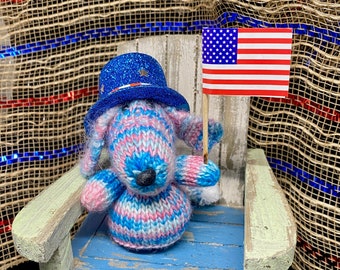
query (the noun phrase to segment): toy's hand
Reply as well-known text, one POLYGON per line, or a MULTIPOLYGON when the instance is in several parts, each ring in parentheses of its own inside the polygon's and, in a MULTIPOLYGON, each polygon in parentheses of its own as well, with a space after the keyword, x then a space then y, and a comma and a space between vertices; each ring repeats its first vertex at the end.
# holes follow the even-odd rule
POLYGON ((109 170, 102 170, 97 173, 89 179, 84 188, 81 195, 81 202, 84 207, 89 211, 98 211, 98 212, 106 210, 113 201, 120 196, 124 189, 123 185, 119 182, 116 176, 109 170))
POLYGON ((199 186, 203 187, 212 186, 216 184, 220 177, 220 171, 216 164, 209 160, 207 164, 204 164, 203 157, 199 156, 189 155, 183 155, 178 157, 176 161, 176 165, 175 178, 178 183, 182 185, 195 186, 199 186))
MULTIPOLYGON (((214 145, 220 141, 223 135, 223 128, 221 124, 221 123, 213 121, 214 120, 209 120, 208 125, 208 149, 210 150, 214 145)), ((202 151, 203 149, 203 142, 202 144, 203 138, 203 129, 202 132, 202 138, 200 141, 200 146, 198 150, 202 151)))

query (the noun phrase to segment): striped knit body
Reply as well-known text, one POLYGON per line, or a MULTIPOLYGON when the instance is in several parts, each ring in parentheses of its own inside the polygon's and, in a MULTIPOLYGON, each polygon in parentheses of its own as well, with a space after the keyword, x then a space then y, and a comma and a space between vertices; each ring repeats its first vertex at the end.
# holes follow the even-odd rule
POLYGON ((174 128, 167 114, 161 109, 156 110, 147 103, 143 102, 134 102, 128 106, 123 107, 121 112, 110 124, 107 140, 113 171, 124 183, 127 188, 110 208, 107 221, 111 236, 115 242, 130 249, 155 249, 167 247, 177 241, 185 231, 185 226, 190 218, 191 208, 188 196, 175 185, 170 183, 174 181, 175 158, 174 140, 175 140, 174 128), (150 185, 138 185, 137 177, 140 173, 151 169, 155 171, 154 183, 150 185))
POLYGON ((185 230, 191 214, 191 207, 189 198, 185 193, 174 184, 170 184, 167 188, 158 194, 153 196, 145 196, 134 193, 129 190, 125 190, 118 200, 112 206, 109 210, 107 221, 110 234, 113 240, 119 244, 131 250, 148 250, 152 251, 165 248, 171 245, 180 239, 185 230))
MULTIPOLYGON (((99 118, 93 128, 81 166, 83 175, 90 177, 85 187, 81 197, 82 204, 90 211, 108 211, 107 220, 108 229, 111 237, 115 242, 130 250, 148 251, 166 248, 176 242, 183 234, 190 218, 191 212, 191 203, 187 189, 199 187, 211 187, 217 183, 220 173, 218 167, 213 163, 204 164, 202 157, 188 155, 176 156, 175 141, 179 138, 185 138, 186 143, 197 150, 201 147, 201 119, 191 116, 189 112, 179 111, 172 108, 142 100, 137 100, 122 106, 113 107, 99 118), (109 168, 97 172, 94 167, 103 147, 107 148, 110 160, 109 168)), ((220 125, 210 122, 210 126, 212 145, 220 139, 222 133, 220 125)))

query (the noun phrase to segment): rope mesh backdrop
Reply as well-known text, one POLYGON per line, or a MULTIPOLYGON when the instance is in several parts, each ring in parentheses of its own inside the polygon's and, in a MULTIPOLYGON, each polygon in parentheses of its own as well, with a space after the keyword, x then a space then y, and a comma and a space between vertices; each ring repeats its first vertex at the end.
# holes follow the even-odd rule
POLYGON ((298 225, 298 242, 293 268, 298 269, 340 269, 339 241, 340 227, 339 139, 340 105, 339 83, 340 67, 339 53, 340 37, 340 5, 337 0, 312 0, 308 1, 272 0, 253 1, 245 0, 220 1, 216 0, 128 1, 58 0, 41 1, 25 0, 0 0, 0 241, 0 269, 5 269, 24 261, 15 251, 11 237, 11 222, 18 211, 30 200, 78 162, 84 140, 83 121, 84 115, 97 98, 97 77, 102 66, 116 54, 117 45, 121 42, 144 36, 166 34, 189 34, 200 33, 202 27, 292 27, 294 31, 293 53, 289 97, 284 99, 252 98, 249 130, 249 147, 260 147, 265 150, 269 161, 281 185, 285 191, 298 225))

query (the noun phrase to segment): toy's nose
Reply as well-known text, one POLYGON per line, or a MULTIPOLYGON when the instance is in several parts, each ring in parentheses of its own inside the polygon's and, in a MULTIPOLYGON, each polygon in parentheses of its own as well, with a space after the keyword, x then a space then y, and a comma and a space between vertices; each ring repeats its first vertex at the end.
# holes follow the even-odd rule
POLYGON ((148 169, 144 171, 140 173, 139 173, 136 180, 138 185, 141 186, 148 186, 152 185, 155 181, 156 177, 156 173, 155 170, 151 169, 148 169))

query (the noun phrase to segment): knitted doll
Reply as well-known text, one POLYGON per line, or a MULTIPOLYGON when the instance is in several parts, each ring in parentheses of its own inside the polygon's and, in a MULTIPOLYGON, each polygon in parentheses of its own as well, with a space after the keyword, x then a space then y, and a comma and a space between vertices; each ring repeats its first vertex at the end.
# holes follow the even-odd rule
MULTIPOLYGON (((117 243, 129 249, 139 251, 147 251, 165 248, 179 240, 184 232, 191 215, 191 204, 188 193, 198 202, 209 202, 216 201, 218 197, 216 188, 212 198, 203 198, 204 188, 215 187, 220 175, 218 168, 211 160, 205 165, 201 156, 188 155, 176 156, 175 142, 177 138, 182 140, 196 151, 202 151, 202 119, 189 113, 189 107, 184 97, 167 86, 162 68, 156 60, 146 54, 136 53, 127 53, 114 58, 102 69, 99 82, 99 101, 90 108, 85 118, 85 129, 88 136, 88 140, 81 166, 81 173, 89 178, 81 196, 81 202, 90 211, 107 211, 107 224, 111 238, 117 243), (98 169, 97 164, 103 148, 107 149, 110 161, 109 167, 98 169)), ((220 124, 209 119, 209 149, 222 137, 222 128, 220 124)))

